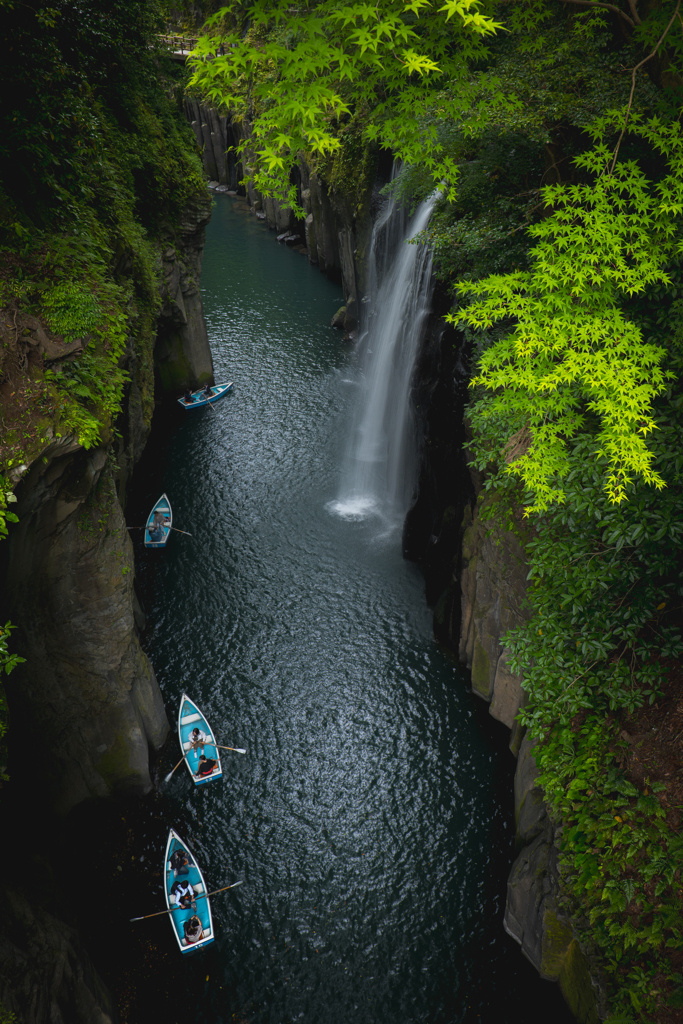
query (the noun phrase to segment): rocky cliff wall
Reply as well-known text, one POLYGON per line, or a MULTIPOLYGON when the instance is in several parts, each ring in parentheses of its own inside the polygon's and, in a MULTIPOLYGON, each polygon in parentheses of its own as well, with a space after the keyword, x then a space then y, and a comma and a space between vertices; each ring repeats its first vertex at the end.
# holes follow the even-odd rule
POLYGON ((81 800, 121 791, 146 792, 151 788, 147 749, 161 747, 170 728, 151 664, 141 649, 135 632, 132 546, 115 489, 105 447, 87 453, 69 438, 54 442, 32 466, 17 490, 19 523, 10 536, 5 595, 8 609, 18 627, 16 649, 27 661, 8 679, 7 688, 12 717, 11 773, 23 735, 31 735, 33 754, 23 785, 33 784, 51 810, 64 814, 81 800))
POLYGON ((0 1008, 15 1014, 15 1019, 23 1024, 114 1024, 119 1018, 110 994, 100 979, 76 930, 47 911, 34 900, 29 900, 23 892, 4 886, 3 926, 0 932, 0 1008))
POLYGON ((186 205, 178 222, 168 236, 167 243, 161 250, 160 290, 162 302, 157 328, 154 361, 163 392, 180 392, 186 388, 194 389, 208 382, 213 383, 213 365, 203 312, 200 288, 200 282, 206 226, 210 218, 211 204, 210 196, 203 193, 192 198, 186 205))
POLYGON ((199 280, 206 224, 210 216, 210 197, 203 193, 190 199, 179 221, 159 239, 158 283, 161 305, 155 329, 129 339, 126 359, 131 380, 111 443, 86 452, 72 436, 52 441, 22 474, 16 489, 18 522, 0 552, 5 561, 2 612, 17 625, 15 648, 26 660, 8 679, 7 688, 11 714, 10 771, 21 733, 33 735, 36 749, 27 774, 44 781, 35 789, 47 809, 63 814, 82 800, 120 792, 141 793, 150 790, 149 751, 161 746, 170 730, 153 670, 136 636, 133 552, 122 511, 126 483, 149 435, 157 376, 157 395, 213 379, 212 359, 203 317, 199 280))
MULTIPOLYGON (((150 791, 149 751, 163 745, 170 728, 152 666, 140 646, 136 629, 144 619, 135 596, 133 549, 122 511, 127 482, 148 438, 156 397, 213 379, 213 368, 198 286, 205 227, 210 215, 210 198, 203 192, 189 201, 180 219, 158 238, 157 278, 161 306, 155 321, 133 312, 125 359, 130 379, 115 429, 101 446, 85 451, 73 436, 53 438, 29 466, 22 465, 13 473, 19 521, 0 548, 0 613, 17 625, 11 647, 26 659, 5 681, 10 711, 10 790, 3 811, 14 824, 15 838, 29 836, 21 815, 30 812, 30 822, 47 824, 52 813, 63 814, 86 799, 113 795, 132 796, 150 791)), ((52 908, 53 896, 41 892, 41 880, 50 869, 45 862, 26 872, 23 883, 14 870, 4 886, 5 905, 0 924, 0 1005, 25 1024, 107 1024, 119 1020, 112 1001, 75 929, 60 918, 65 907, 52 908)), ((122 264, 116 272, 124 277, 128 268, 122 264)))
POLYGON ((559 838, 561 830, 551 817, 542 790, 536 784, 538 773, 532 744, 515 718, 525 698, 521 678, 511 671, 503 637, 508 630, 520 624, 528 614, 525 545, 530 537, 521 517, 511 524, 505 524, 495 517, 496 495, 488 492, 465 510, 459 529, 454 522, 454 534, 463 538, 459 557, 453 559, 451 580, 436 608, 442 637, 459 652, 460 661, 470 670, 472 693, 489 703, 490 714, 510 729, 510 749, 517 758, 514 788, 516 835, 519 852, 508 879, 504 926, 543 978, 558 983, 568 1004, 580 1024, 599 1024, 601 1000, 598 981, 591 977, 589 962, 575 937, 571 922, 560 910, 559 838))
POLYGON ((251 165, 248 145, 250 126, 247 120, 234 120, 229 112, 221 113, 194 98, 185 100, 185 112, 194 132, 201 153, 205 172, 220 190, 246 196, 256 216, 264 220, 282 242, 298 249, 325 274, 342 285, 345 304, 336 324, 349 332, 357 328, 359 317, 359 302, 366 289, 366 258, 372 230, 372 191, 355 203, 344 190, 331 187, 320 172, 302 157, 292 173, 292 184, 296 185, 298 201, 306 216, 299 220, 292 210, 272 198, 263 196, 248 182, 245 186, 240 184, 251 165), (236 148, 246 140, 244 163, 236 158, 236 148))

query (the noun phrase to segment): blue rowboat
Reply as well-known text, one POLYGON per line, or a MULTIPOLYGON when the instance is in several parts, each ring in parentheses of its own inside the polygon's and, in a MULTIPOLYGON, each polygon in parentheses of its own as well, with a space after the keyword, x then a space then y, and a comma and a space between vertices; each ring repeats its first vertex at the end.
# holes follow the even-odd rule
POLYGON ((171 506, 167 496, 164 492, 150 512, 144 531, 144 543, 147 548, 160 548, 165 547, 170 536, 173 518, 171 506))
POLYGON ((222 777, 222 768, 219 753, 215 743, 215 737, 205 717, 198 707, 187 695, 183 694, 180 703, 178 719, 178 731, 180 746, 185 758, 185 762, 195 785, 200 786, 222 777), (199 774, 200 763, 199 758, 203 752, 207 759, 216 760, 216 766, 211 773, 203 776, 199 774), (205 738, 204 744, 194 748, 191 734, 196 727, 205 738))
POLYGON ((235 382, 226 382, 228 383, 217 384, 212 387, 210 396, 207 395, 204 389, 193 392, 188 401, 184 397, 178 399, 179 404, 187 410, 200 408, 215 402, 222 397, 233 388, 235 382))
POLYGON ((196 909, 179 908, 168 915, 182 955, 191 955, 214 941, 215 936, 209 900, 206 896, 207 890, 203 875, 187 845, 171 828, 166 846, 164 864, 164 888, 166 905, 169 910, 177 905, 172 896, 173 886, 179 881, 188 881, 194 890, 196 901, 196 909), (201 934, 197 927, 191 934, 191 941, 186 936, 185 923, 196 915, 201 923, 201 934), (184 853, 188 863, 178 871, 173 869, 172 862, 173 854, 177 851, 184 853), (195 940, 193 934, 198 936, 195 940))

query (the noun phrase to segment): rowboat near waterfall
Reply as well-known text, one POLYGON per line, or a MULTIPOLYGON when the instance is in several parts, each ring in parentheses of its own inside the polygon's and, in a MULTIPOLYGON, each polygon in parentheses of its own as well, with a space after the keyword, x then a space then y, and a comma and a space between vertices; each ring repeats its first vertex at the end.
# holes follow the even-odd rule
POLYGON ((147 548, 161 548, 166 546, 172 527, 173 516, 170 502, 165 492, 152 508, 144 530, 144 543, 147 548))
POLYGON ((219 754, 214 735, 206 718, 199 708, 187 695, 183 694, 180 703, 178 718, 178 733, 180 745, 189 771, 195 785, 200 786, 222 777, 222 768, 219 754))
POLYGON ((233 388, 235 382, 229 382, 214 385, 210 390, 210 395, 205 388, 191 393, 188 392, 184 397, 178 399, 179 404, 187 410, 204 407, 217 401, 233 388))
POLYGON ((215 937, 210 904, 203 875, 186 843, 171 828, 167 841, 164 860, 164 893, 172 927, 182 955, 192 954, 212 943, 215 937))

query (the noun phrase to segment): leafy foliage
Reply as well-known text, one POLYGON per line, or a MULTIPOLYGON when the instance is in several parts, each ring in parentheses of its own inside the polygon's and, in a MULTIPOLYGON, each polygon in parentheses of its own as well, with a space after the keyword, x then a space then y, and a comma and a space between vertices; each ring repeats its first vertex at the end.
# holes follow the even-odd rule
POLYGON ((677 122, 665 124, 655 118, 645 122, 635 116, 631 128, 668 161, 660 180, 649 180, 636 160, 621 161, 611 173, 612 152, 604 142, 616 119, 603 117, 590 132, 598 144, 575 162, 592 176, 589 184, 547 185, 541 192, 553 215, 528 229, 537 242, 530 254, 531 269, 458 284, 458 292, 472 300, 449 318, 482 330, 507 320, 515 325, 483 354, 473 382, 495 393, 479 404, 473 415, 483 436, 494 422, 496 434, 502 425, 508 447, 514 435, 521 451, 510 452, 508 472, 518 475, 533 496, 529 511, 544 511, 552 502, 566 500, 562 482, 569 469, 567 442, 582 430, 590 413, 599 419, 597 454, 606 458, 606 489, 611 502, 622 503, 629 485, 637 476, 661 489, 664 481, 652 466, 653 457, 645 441, 654 428, 651 410, 653 399, 665 389, 668 372, 661 367, 664 351, 644 340, 639 327, 623 311, 623 298, 638 294, 657 281, 668 282, 666 265, 678 248, 678 220, 683 209, 683 146, 677 122))
MULTIPOLYGON (((3 8, 7 31, 13 40, 0 72, 8 102, 0 114, 0 292, 0 300, 11 311, 41 316, 48 327, 68 341, 79 337, 85 342, 82 356, 31 377, 31 420, 18 430, 4 471, 35 458, 51 428, 54 435, 74 433, 85 447, 111 439, 128 375, 124 365, 134 356, 134 366, 147 367, 150 382, 154 324, 158 303, 158 244, 165 244, 189 198, 205 192, 192 134, 179 107, 184 72, 156 47, 155 34, 167 11, 153 0, 115 1, 88 0, 77 8, 67 0, 57 0, 47 13, 13 1, 3 8)), ((137 381, 149 411, 152 399, 137 381)))
POLYGON ((438 117, 471 116, 473 108, 484 110, 493 97, 498 108, 509 104, 493 77, 473 82, 469 67, 486 55, 484 42, 501 24, 482 12, 480 0, 448 0, 437 9, 426 0, 384 0, 374 5, 328 0, 293 10, 286 0, 257 0, 248 4, 231 3, 209 18, 194 55, 193 85, 216 104, 229 104, 252 123, 248 146, 257 161, 252 176, 259 191, 296 202, 288 174, 300 150, 321 158, 336 152, 341 144, 335 129, 339 122, 354 116, 361 117, 366 139, 392 149, 398 157, 410 163, 421 162, 435 184, 456 178, 457 170, 430 121, 438 117))
POLYGON ((45 310, 49 325, 54 332, 63 336, 69 341, 87 334, 99 324, 101 319, 101 311, 95 295, 72 282, 56 284, 43 296, 42 303, 45 310))
MULTIPOLYGON (((19 664, 26 660, 15 654, 10 654, 9 649, 9 641, 10 633, 13 628, 11 622, 7 622, 4 627, 0 627, 0 677, 3 672, 6 676, 19 664)), ((7 753, 4 739, 9 726, 9 716, 7 704, 1 679, 0 680, 0 784, 4 781, 8 781, 6 758, 7 753)))
POLYGON ((621 742, 617 738, 615 724, 600 715, 590 714, 579 729, 555 728, 547 742, 534 750, 541 772, 538 781, 562 824, 561 844, 564 888, 568 906, 574 913, 584 943, 601 954, 609 974, 618 976, 620 990, 614 1001, 626 1014, 631 1008, 639 1013, 656 1014, 658 992, 653 985, 653 976, 668 974, 667 948, 681 948, 683 937, 680 915, 679 880, 683 864, 683 839, 669 830, 658 794, 666 787, 658 782, 641 791, 626 779, 616 763, 621 742))

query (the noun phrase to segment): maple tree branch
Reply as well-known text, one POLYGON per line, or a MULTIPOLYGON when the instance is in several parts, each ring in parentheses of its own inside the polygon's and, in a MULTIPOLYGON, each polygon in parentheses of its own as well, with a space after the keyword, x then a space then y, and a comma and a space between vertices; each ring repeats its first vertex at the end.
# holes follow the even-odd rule
POLYGON ((624 124, 616 146, 612 163, 609 174, 613 173, 616 163, 620 146, 626 130, 630 114, 635 88, 637 71, 646 63, 656 55, 659 49, 670 30, 674 21, 679 14, 681 0, 677 0, 676 8, 664 32, 660 38, 652 52, 633 68, 632 73, 632 80, 630 94, 624 124))

